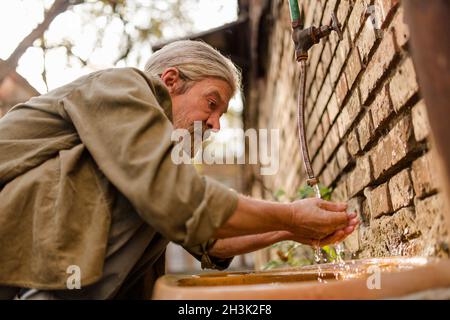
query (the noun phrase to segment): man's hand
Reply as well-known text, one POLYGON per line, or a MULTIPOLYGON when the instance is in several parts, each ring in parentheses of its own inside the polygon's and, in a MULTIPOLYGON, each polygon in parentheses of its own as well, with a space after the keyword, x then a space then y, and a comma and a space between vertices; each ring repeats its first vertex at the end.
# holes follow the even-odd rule
POLYGON ((355 213, 346 213, 347 203, 337 203, 315 198, 308 198, 291 203, 291 219, 286 228, 290 234, 288 237, 292 240, 306 244, 317 246, 321 246, 332 243, 340 242, 353 231, 359 222, 355 213))
POLYGON ((279 241, 290 240, 313 246, 323 246, 341 241, 354 231, 359 222, 356 213, 346 213, 347 205, 343 203, 337 203, 315 198, 304 199, 287 204, 258 200, 240 196, 238 207, 235 213, 218 231, 215 236, 219 239, 209 251, 210 255, 222 258, 227 258, 236 255, 254 251, 268 246, 279 241))
POLYGON ((287 204, 254 199, 243 196, 239 196, 238 205, 235 212, 221 227, 217 229, 213 237, 219 239, 278 231, 282 231, 289 236, 293 240, 307 244, 314 245, 323 245, 334 242, 340 241, 353 231, 358 222, 355 213, 346 213, 347 204, 343 203, 337 203, 315 198, 310 198, 297 201, 287 204))

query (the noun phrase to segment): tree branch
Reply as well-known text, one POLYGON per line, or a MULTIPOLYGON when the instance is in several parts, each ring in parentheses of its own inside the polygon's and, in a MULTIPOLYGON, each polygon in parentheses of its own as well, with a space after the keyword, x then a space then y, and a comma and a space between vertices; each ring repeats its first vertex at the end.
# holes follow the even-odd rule
POLYGON ((77 5, 86 2, 83 0, 55 0, 51 8, 46 12, 44 16, 44 20, 21 41, 14 51, 8 58, 5 62, 0 65, 0 84, 6 76, 12 71, 16 69, 20 57, 24 54, 27 49, 33 45, 33 42, 43 36, 44 32, 46 31, 53 20, 60 14, 65 11, 71 6, 77 5))

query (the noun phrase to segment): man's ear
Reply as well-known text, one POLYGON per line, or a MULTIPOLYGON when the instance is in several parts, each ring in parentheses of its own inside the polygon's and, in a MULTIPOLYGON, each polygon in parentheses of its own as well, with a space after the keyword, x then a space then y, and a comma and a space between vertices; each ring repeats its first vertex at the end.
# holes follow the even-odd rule
POLYGON ((181 82, 179 70, 178 69, 174 67, 170 67, 170 68, 165 69, 163 73, 161 75, 161 80, 163 81, 167 88, 170 94, 176 93, 178 88, 180 87, 180 82, 181 82))

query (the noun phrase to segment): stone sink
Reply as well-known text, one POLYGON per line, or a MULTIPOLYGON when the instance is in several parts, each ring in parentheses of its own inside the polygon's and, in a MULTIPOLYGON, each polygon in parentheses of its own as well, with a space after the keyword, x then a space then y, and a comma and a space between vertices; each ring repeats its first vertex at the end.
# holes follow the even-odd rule
POLYGON ((397 298, 415 293, 438 288, 450 288, 450 260, 442 260, 420 257, 393 257, 391 258, 380 258, 353 260, 338 264, 326 264, 267 271, 256 271, 204 273, 196 275, 166 275, 157 280, 153 294, 153 299, 180 299, 187 300, 204 299, 215 299, 220 300, 225 299, 372 299, 397 298))

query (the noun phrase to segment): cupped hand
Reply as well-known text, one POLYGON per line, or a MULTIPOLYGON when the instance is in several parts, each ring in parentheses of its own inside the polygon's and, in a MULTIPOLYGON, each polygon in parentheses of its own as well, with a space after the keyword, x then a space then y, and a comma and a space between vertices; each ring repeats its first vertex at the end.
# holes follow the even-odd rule
POLYGON ((346 213, 347 203, 338 203, 316 198, 309 198, 296 201, 290 204, 291 208, 291 219, 288 227, 289 239, 302 243, 315 246, 323 246, 329 244, 340 242, 353 232, 359 222, 355 212, 346 213))

